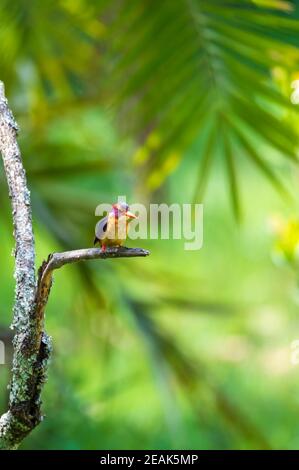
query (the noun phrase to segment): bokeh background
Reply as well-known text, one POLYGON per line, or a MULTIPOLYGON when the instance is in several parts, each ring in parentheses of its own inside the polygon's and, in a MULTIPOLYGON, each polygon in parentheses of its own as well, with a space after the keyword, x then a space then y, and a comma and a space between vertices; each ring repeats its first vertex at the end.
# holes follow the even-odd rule
MULTIPOLYGON (((96 205, 102 202, 114 202, 118 195, 126 195, 129 202, 204 203, 204 247, 199 251, 184 251, 184 240, 141 240, 136 244, 151 251, 150 258, 98 261, 63 267, 56 275, 46 315, 47 332, 53 337, 54 354, 43 396, 46 419, 22 444, 22 449, 161 449, 165 448, 210 449, 299 448, 299 367, 294 362, 292 343, 299 338, 298 246, 299 240, 298 196, 299 10, 298 1, 266 0, 55 0, 0 0, 0 77, 21 130, 19 139, 31 191, 38 264, 51 252, 93 246, 96 205)), ((1 169, 1 227, 0 338, 6 343, 6 365, 0 365, 0 411, 6 410, 10 364, 11 319, 14 287, 12 222, 5 178, 1 169)))

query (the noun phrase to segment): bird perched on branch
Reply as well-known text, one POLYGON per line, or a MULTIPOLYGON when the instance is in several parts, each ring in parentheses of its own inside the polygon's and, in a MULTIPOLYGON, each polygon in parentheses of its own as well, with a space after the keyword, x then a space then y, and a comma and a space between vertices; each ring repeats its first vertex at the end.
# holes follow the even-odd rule
POLYGON ((106 249, 106 247, 115 246, 121 246, 127 238, 128 228, 128 224, 131 220, 137 217, 131 212, 130 212, 128 204, 121 202, 112 206, 112 211, 105 217, 99 221, 96 225, 95 230, 95 234, 94 245, 100 243, 103 253, 106 249))

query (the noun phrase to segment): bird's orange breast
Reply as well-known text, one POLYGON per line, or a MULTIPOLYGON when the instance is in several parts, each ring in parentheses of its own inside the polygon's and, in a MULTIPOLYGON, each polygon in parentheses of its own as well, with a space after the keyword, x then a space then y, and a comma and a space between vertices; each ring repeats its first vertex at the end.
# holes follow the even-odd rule
POLYGON ((105 234, 101 240, 101 245, 112 246, 119 246, 123 244, 127 237, 128 225, 127 221, 125 217, 121 217, 117 218, 113 216, 114 217, 109 217, 105 234))

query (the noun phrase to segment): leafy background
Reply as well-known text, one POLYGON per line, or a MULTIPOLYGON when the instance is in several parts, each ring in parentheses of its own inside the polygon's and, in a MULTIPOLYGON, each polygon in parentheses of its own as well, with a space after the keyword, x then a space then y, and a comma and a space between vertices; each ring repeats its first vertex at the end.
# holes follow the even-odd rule
MULTIPOLYGON (((137 244, 152 251, 149 259, 113 260, 64 267, 56 276, 47 312, 47 331, 53 336, 54 355, 43 397, 46 419, 21 446, 25 449, 238 448, 298 448, 298 368, 291 363, 293 341, 299 337, 297 280, 299 231, 298 212, 298 116, 299 42, 299 6, 297 1, 259 0, 222 1, 218 0, 95 0, 0 1, 0 69, 9 100, 21 128, 20 141, 32 197, 38 262, 42 261, 51 251, 91 246, 96 222, 94 210, 99 203, 116 201, 117 196, 125 194, 130 202, 204 202, 204 247, 199 251, 184 251, 183 240, 142 240, 137 244)), ((1 409, 5 410, 9 377, 11 333, 9 329, 13 292, 12 224, 5 178, 1 171, 1 314, 0 335, 6 346, 6 365, 0 365, 1 409)))

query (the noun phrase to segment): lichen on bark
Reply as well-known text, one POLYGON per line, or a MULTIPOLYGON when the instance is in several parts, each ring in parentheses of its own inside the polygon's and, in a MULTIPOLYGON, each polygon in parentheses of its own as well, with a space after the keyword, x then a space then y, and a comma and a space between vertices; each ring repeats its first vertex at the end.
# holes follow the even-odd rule
POLYGON ((9 410, 0 419, 0 449, 16 448, 23 439, 38 423, 41 419, 40 407, 41 403, 40 393, 42 384, 45 380, 47 367, 50 354, 50 341, 43 330, 44 324, 36 319, 36 298, 35 251, 30 199, 30 193, 28 188, 20 151, 17 141, 18 126, 9 108, 4 92, 4 85, 0 81, 0 147, 11 203, 15 244, 15 296, 12 327, 15 332, 13 343, 14 349, 9 401, 9 410))

